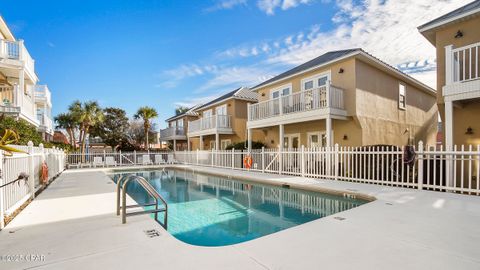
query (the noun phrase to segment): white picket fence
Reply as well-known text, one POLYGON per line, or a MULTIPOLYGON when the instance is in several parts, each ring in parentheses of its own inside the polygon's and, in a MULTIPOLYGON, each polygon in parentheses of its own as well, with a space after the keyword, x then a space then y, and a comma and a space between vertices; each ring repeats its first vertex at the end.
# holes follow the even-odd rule
POLYGON ((456 147, 449 151, 435 147, 425 147, 421 142, 417 147, 413 147, 415 160, 408 161, 403 147, 382 146, 364 147, 341 147, 337 145, 333 147, 286 149, 270 149, 252 150, 251 152, 235 150, 223 151, 191 151, 175 152, 175 158, 179 163, 206 166, 282 174, 320 179, 328 179, 364 183, 442 191, 450 191, 468 194, 480 195, 480 146, 456 147), (250 169, 246 168, 243 161, 246 156, 251 156, 253 161, 250 169))
POLYGON ((431 146, 425 146, 420 142, 418 146, 412 148, 415 153, 412 160, 408 162, 404 147, 386 146, 343 147, 337 145, 330 147, 287 149, 255 149, 250 152, 243 150, 227 150, 159 152, 118 152, 114 153, 100 152, 90 153, 83 155, 78 153, 70 154, 67 159, 70 167, 93 167, 95 158, 98 162, 97 166, 106 167, 176 163, 269 173, 306 177, 318 179, 340 180, 345 181, 441 191, 449 191, 469 194, 480 195, 480 146, 459 146, 447 151, 441 147, 431 146), (247 169, 243 160, 249 155, 252 159, 252 167, 247 169), (109 159, 110 163, 105 162, 109 159))
POLYGON ((7 184, 16 180, 22 172, 29 176, 27 184, 22 181, 8 185, 0 189, 0 230, 4 225, 4 217, 13 213, 29 199, 35 197, 35 192, 39 190, 42 186, 41 177, 41 170, 43 161, 45 161, 48 167, 48 182, 58 175, 65 169, 65 154, 63 150, 53 148, 53 149, 44 148, 43 145, 35 148, 31 142, 27 146, 13 145, 17 149, 25 151, 27 153, 15 153, 11 156, 6 156, 0 150, 0 185, 7 184))

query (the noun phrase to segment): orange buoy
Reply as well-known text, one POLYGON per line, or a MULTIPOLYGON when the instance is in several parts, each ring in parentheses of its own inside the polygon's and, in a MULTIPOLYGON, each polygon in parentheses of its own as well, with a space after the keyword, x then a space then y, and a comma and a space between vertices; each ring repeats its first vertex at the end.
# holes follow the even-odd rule
POLYGON ((245 157, 243 161, 245 168, 250 169, 252 165, 253 161, 252 157, 249 155, 245 157))
POLYGON ((42 163, 41 172, 41 177, 42 183, 46 185, 48 182, 48 167, 45 161, 42 163))

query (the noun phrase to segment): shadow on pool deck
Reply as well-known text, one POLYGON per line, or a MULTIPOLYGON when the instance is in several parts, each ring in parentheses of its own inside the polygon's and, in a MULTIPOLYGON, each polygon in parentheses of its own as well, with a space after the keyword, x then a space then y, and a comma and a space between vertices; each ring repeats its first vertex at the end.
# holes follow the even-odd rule
MULTIPOLYGON (((168 269, 375 269, 480 269, 480 197, 433 192, 331 181, 308 182, 308 184, 339 190, 354 189, 377 198, 377 200, 359 207, 260 238, 233 246, 211 248, 192 246, 179 241, 165 231, 155 222, 147 216, 131 217, 125 226, 115 214, 115 187, 103 172, 65 172, 0 233, 0 254, 45 254, 45 262, 0 262, 0 269, 24 269, 31 266, 40 269, 137 269, 143 268, 168 269), (143 231, 149 229, 157 229, 162 234, 158 237, 148 238, 143 231), (334 217, 346 218, 341 221, 334 217)), ((295 181, 299 178, 259 175, 258 178, 279 179, 283 181, 295 181)), ((231 172, 232 177, 243 172, 231 172)))

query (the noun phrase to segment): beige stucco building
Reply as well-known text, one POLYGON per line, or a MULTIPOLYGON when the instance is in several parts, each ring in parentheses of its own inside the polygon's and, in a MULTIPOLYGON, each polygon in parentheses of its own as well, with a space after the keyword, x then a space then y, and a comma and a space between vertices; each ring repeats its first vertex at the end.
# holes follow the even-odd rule
POLYGON ((437 130, 436 91, 360 49, 350 49, 327 53, 281 74, 252 88, 258 95, 259 103, 249 105, 247 127, 250 135, 260 131, 263 142, 270 147, 288 148, 330 146, 337 144, 347 146, 378 145, 403 145, 420 141, 434 144, 437 130))
POLYGON ((437 98, 440 115, 443 122, 445 143, 448 148, 454 145, 480 145, 480 122, 478 118, 480 114, 480 55, 480 1, 475 1, 469 4, 438 18, 419 27, 419 30, 432 45, 436 47, 437 69, 437 98))
MULTIPOLYGON (((245 87, 241 87, 215 99, 195 109, 195 112, 199 114, 199 119, 188 123, 188 129, 187 136, 191 150, 197 150, 224 149, 231 144, 246 141, 246 137, 247 108, 249 104, 257 102, 257 94, 245 87)), ((257 133, 255 133, 253 139, 258 140, 257 133)))
POLYGON ((188 142, 187 138, 188 128, 188 122, 198 119, 198 113, 194 110, 200 106, 198 105, 192 107, 188 110, 184 112, 169 118, 166 120, 167 124, 167 128, 160 130, 160 140, 167 143, 171 144, 174 150, 188 150, 188 142))

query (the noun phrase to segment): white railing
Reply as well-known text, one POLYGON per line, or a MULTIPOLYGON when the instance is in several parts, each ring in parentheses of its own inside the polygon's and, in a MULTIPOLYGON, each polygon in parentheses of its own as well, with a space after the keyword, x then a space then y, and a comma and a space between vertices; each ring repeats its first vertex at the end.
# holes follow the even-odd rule
POLYGON ((30 55, 24 44, 22 40, 15 41, 11 41, 2 39, 0 39, 0 57, 10 59, 23 61, 25 65, 25 68, 29 70, 30 74, 34 75, 35 71, 34 66, 35 66, 35 62, 30 55))
POLYGON ((175 136, 185 136, 185 132, 184 127, 171 127, 164 129, 160 130, 160 138, 163 139, 175 136))
POLYGON ((276 149, 270 149, 252 150, 252 152, 234 150, 224 151, 175 151, 175 161, 186 164, 255 171, 324 179, 337 180, 431 190, 456 192, 466 194, 480 195, 480 145, 476 147, 471 146, 456 148, 451 151, 447 151, 433 147, 424 147, 421 142, 416 148, 411 148, 417 152, 413 155, 406 154, 404 148, 391 146, 357 147, 334 147, 287 149, 280 151, 276 149), (251 169, 247 169, 242 161, 249 154, 253 160, 251 169))
POLYGON ((213 116, 197 119, 199 120, 192 121, 188 123, 189 132, 194 132, 218 128, 222 129, 223 128, 231 128, 231 116, 229 115, 213 115, 213 116))
POLYGON ((129 166, 163 164, 175 162, 173 152, 166 150, 161 151, 136 151, 124 152, 120 151, 116 152, 98 151, 93 151, 83 154, 79 152, 70 153, 67 157, 67 163, 69 168, 82 168, 103 167, 101 168, 114 167, 129 166))
POLYGON ((344 109, 344 104, 343 89, 341 89, 332 85, 327 85, 318 88, 300 91, 282 97, 260 102, 249 106, 249 121, 254 121, 286 114, 296 113, 327 108, 344 109))
POLYGON ((16 114, 20 113, 20 107, 14 106, 9 105, 7 106, 0 105, 0 113, 12 113, 16 114))
POLYGON ((454 49, 452 49, 451 54, 452 63, 453 67, 451 69, 453 73, 453 82, 461 82, 478 79, 480 78, 479 64, 480 60, 479 52, 480 50, 480 43, 476 43, 470 45, 454 49))
POLYGON ((12 146, 29 154, 17 153, 11 156, 6 156, 0 150, 0 170, 1 172, 0 185, 4 185, 15 181, 21 173, 28 175, 28 184, 20 183, 9 184, 0 189, 0 229, 3 228, 5 216, 11 215, 29 199, 34 197, 36 191, 59 175, 65 169, 65 154, 62 150, 56 149, 47 149, 42 146, 36 147, 29 143, 29 146, 12 146), (44 160, 48 167, 48 179, 44 183, 41 178, 41 174, 42 164, 44 160))

